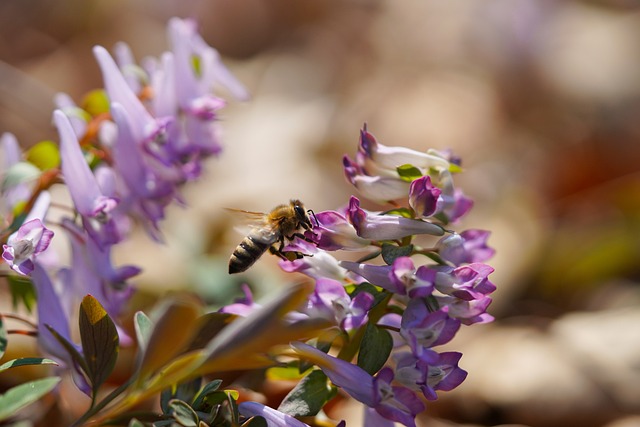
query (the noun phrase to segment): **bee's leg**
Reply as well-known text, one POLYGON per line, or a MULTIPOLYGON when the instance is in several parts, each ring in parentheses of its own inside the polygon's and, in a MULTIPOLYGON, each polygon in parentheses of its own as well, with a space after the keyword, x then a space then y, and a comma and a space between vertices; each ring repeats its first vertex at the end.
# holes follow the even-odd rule
POLYGON ((274 255, 276 255, 282 259, 284 260, 288 260, 288 259, 284 253, 282 251, 283 246, 282 244, 280 248, 276 248, 275 246, 270 246, 269 248, 269 252, 274 255))
POLYGON ((287 239, 292 240, 296 237, 297 237, 307 242, 315 244, 315 242, 311 239, 305 236, 304 234, 300 233, 294 233, 289 237, 287 237, 287 239))
POLYGON ((303 254, 295 251, 290 251, 284 252, 283 253, 282 248, 277 248, 273 246, 272 245, 269 249, 270 253, 276 255, 283 260, 292 261, 296 259, 299 259, 306 255, 303 254))

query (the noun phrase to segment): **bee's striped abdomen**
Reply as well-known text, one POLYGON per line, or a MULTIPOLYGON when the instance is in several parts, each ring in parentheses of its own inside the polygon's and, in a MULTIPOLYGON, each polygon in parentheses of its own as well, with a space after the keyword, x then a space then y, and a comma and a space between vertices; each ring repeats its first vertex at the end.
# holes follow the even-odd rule
POLYGON ((229 260, 229 273, 231 274, 245 271, 258 260, 261 255, 269 248, 270 244, 259 241, 251 236, 246 236, 236 248, 229 260))

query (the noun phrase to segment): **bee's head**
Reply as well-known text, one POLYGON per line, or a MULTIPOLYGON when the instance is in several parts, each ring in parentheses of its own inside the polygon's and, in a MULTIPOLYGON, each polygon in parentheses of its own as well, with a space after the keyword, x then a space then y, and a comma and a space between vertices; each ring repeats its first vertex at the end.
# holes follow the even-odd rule
POLYGON ((301 201, 297 200, 292 200, 291 199, 290 204, 294 211, 298 220, 302 222, 308 221, 304 206, 301 201))

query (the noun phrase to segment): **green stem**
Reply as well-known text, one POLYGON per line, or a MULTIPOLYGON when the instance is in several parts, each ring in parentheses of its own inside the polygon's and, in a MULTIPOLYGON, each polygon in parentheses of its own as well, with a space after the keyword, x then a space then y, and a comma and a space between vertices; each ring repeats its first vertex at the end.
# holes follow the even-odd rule
POLYGON ((97 404, 94 406, 95 401, 92 401, 92 405, 90 409, 77 420, 73 423, 71 427, 77 427, 82 425, 93 416, 96 414, 122 393, 127 387, 133 383, 135 377, 131 377, 117 388, 110 393, 97 404))

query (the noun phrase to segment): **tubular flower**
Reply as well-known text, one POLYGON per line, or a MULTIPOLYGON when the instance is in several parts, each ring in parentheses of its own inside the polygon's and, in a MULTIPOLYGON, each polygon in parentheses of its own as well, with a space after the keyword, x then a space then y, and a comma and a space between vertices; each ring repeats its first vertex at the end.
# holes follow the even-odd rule
POLYGON ((366 292, 361 292, 352 299, 349 296, 340 282, 329 279, 319 279, 316 283, 314 292, 310 295, 308 305, 306 311, 310 317, 318 316, 328 318, 339 324, 342 329, 349 330, 360 327, 368 321, 367 313, 373 304, 374 299, 372 295, 366 292))
POLYGON ((433 353, 437 356, 430 361, 415 357, 412 353, 401 353, 396 356, 396 368, 398 375, 398 380, 404 385, 414 390, 420 389, 428 400, 437 400, 436 390, 450 391, 462 383, 467 376, 467 372, 458 367, 458 363, 463 354, 456 352, 433 353))
POLYGON ((421 298, 411 300, 402 316, 400 333, 409 345, 415 355, 419 356, 423 348, 429 348, 449 342, 454 336, 460 328, 460 321, 449 316, 447 307, 430 313, 428 306, 421 298))
POLYGON ((49 245, 54 233, 43 225, 41 220, 36 218, 24 223, 18 230, 10 236, 6 244, 3 245, 3 258, 13 270, 22 275, 29 275, 34 269, 34 258, 46 250, 49 245))
POLYGON ((409 188, 409 184, 397 177, 383 176, 379 175, 371 176, 366 174, 365 170, 356 163, 350 160, 347 155, 343 157, 343 166, 345 175, 348 181, 357 188, 361 195, 370 200, 381 202, 385 202, 398 199, 405 196, 409 188))
POLYGON ((117 227, 113 220, 111 213, 118 204, 118 200, 104 195, 94 175, 85 160, 79 145, 78 140, 68 119, 61 110, 55 110, 54 115, 54 121, 60 135, 60 145, 61 169, 75 207, 82 217, 84 226, 87 231, 98 244, 102 246, 112 244, 121 240, 117 227))
POLYGON ((378 170, 385 170, 392 173, 396 173, 396 168, 405 164, 409 164, 424 170, 433 169, 449 169, 450 165, 449 161, 440 154, 434 151, 426 153, 399 146, 386 146, 378 142, 376 138, 368 131, 366 125, 361 129, 358 150, 358 163, 363 167, 369 167, 375 165, 378 170))
POLYGON ((488 280, 488 276, 495 270, 491 267, 481 263, 475 263, 454 268, 448 267, 437 267, 439 271, 436 275, 435 280, 435 285, 436 289, 444 294, 450 295, 468 301, 479 299, 493 292, 496 288, 494 284, 488 280))
POLYGON ((487 245, 487 240, 491 232, 483 230, 472 229, 461 232, 460 234, 454 233, 448 236, 443 237, 437 244, 438 253, 443 259, 457 266, 466 263, 473 263, 485 261, 489 259, 495 254, 495 250, 487 245))
POLYGON ((363 238, 373 240, 394 240, 413 235, 422 234, 441 236, 444 234, 444 229, 439 225, 428 222, 403 217, 395 215, 376 215, 366 211, 360 207, 360 202, 357 198, 352 196, 350 200, 347 216, 350 222, 355 228, 358 235, 363 238))
POLYGON ((268 427, 309 427, 309 425, 298 420, 292 416, 266 406, 257 402, 246 401, 239 404, 238 409, 240 413, 247 418, 259 416, 264 418, 268 427))
POLYGON ((429 176, 424 176, 411 182, 409 193, 409 204, 419 217, 428 217, 434 214, 438 208, 438 202, 442 205, 442 201, 439 197, 442 192, 443 191, 433 185, 429 176))
POLYGON ((379 266, 362 263, 357 263, 346 261, 341 261, 340 265, 350 271, 364 278, 370 283, 383 288, 398 295, 408 295, 413 298, 427 296, 431 294, 434 288, 434 284, 436 272, 423 266, 416 269, 410 258, 406 257, 398 257, 391 266, 379 266))
POLYGON ((308 237, 312 239, 318 248, 328 251, 343 250, 360 250, 369 246, 371 241, 358 236, 355 228, 349 223, 344 215, 336 211, 324 211, 315 215, 317 223, 312 232, 308 232, 308 237))
POLYGON ((318 365, 332 382, 357 400, 374 409, 378 414, 387 419, 399 422, 408 427, 415 427, 415 416, 424 410, 424 405, 412 391, 404 387, 392 386, 393 372, 388 368, 383 368, 375 378, 361 368, 346 361, 331 356, 311 346, 301 343, 292 343, 291 345, 297 353, 318 365))

